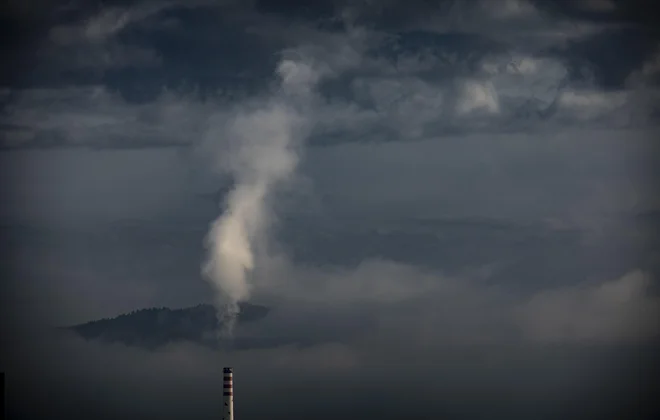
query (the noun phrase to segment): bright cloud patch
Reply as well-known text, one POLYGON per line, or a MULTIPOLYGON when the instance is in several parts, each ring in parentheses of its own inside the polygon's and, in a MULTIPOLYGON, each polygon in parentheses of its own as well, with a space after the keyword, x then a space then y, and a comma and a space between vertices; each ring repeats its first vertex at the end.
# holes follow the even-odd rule
POLYGON ((464 115, 479 111, 483 111, 489 114, 495 114, 499 112, 499 103, 497 93, 492 84, 488 82, 466 81, 461 87, 461 95, 458 100, 457 111, 459 115, 464 115))
POLYGON ((660 299, 650 294, 652 279, 649 274, 639 271, 633 271, 618 279, 589 287, 571 287, 557 290, 542 292, 536 295, 520 308, 519 321, 529 338, 545 342, 569 342, 582 341, 611 342, 643 339, 660 334, 660 299))

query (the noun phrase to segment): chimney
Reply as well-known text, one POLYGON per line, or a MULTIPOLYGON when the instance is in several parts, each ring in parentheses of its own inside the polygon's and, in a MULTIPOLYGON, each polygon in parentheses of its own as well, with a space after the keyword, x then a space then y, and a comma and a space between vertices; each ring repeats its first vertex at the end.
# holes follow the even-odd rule
POLYGON ((222 420, 234 420, 233 393, 233 368, 229 367, 225 367, 223 370, 223 415, 222 420))

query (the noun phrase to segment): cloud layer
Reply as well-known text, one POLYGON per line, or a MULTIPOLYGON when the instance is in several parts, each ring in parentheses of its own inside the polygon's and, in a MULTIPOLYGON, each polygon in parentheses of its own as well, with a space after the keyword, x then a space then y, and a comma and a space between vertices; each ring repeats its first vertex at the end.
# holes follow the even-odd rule
MULTIPOLYGON (((619 86, 607 86, 607 92, 599 85, 609 64, 573 58, 590 43, 607 43, 616 37, 620 26, 552 15, 532 3, 521 1, 495 2, 447 2, 446 13, 416 14, 410 22, 387 33, 374 25, 361 27, 349 22, 348 31, 323 30, 305 21, 296 21, 285 29, 277 14, 233 13, 237 20, 247 19, 247 32, 230 36, 249 39, 271 48, 293 48, 341 80, 323 90, 323 102, 315 111, 316 129, 311 142, 410 140, 446 135, 451 132, 541 130, 554 130, 567 125, 592 125, 611 128, 655 127, 658 99, 653 67, 657 44, 644 38, 646 50, 637 52, 637 67, 626 69, 619 86), (581 24, 592 29, 580 31, 581 24)), ((220 75, 215 90, 204 90, 203 96, 180 91, 180 83, 165 91, 149 88, 148 101, 131 99, 140 90, 131 84, 131 92, 112 82, 119 74, 103 76, 88 88, 54 87, 19 89, 8 86, 4 92, 3 143, 5 147, 41 147, 59 145, 118 147, 170 145, 193 145, 200 136, 199 127, 227 106, 245 88, 220 75)), ((48 35, 52 43, 69 46, 87 60, 103 59, 111 66, 133 66, 148 64, 174 69, 171 63, 155 60, 170 50, 154 53, 124 41, 119 35, 130 27, 139 28, 158 40, 160 29, 153 27, 167 15, 179 23, 188 9, 202 13, 209 5, 182 5, 175 3, 143 3, 127 8, 105 8, 82 23, 52 27, 48 35), (109 42, 124 49, 115 57, 101 49, 109 42), (95 51, 80 50, 83 41, 95 51)), ((357 3, 340 10, 353 10, 355 16, 371 17, 377 8, 359 8, 357 3)), ((265 77, 274 72, 277 62, 267 58, 261 71, 265 77)), ((390 5, 379 13, 380 19, 401 5, 390 5)), ((193 79, 185 83, 201 86, 193 79)))

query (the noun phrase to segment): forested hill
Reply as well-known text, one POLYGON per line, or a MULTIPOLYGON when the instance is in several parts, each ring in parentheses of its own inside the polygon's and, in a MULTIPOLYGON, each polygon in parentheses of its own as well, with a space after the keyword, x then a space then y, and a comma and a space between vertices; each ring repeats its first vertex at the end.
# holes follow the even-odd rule
MULTIPOLYGON (((143 309, 120 315, 113 318, 96 320, 66 328, 89 340, 98 340, 108 342, 118 342, 127 345, 153 349, 176 341, 188 341, 212 345, 217 343, 217 336, 216 332, 221 326, 216 315, 216 310, 212 305, 202 304, 196 306, 182 309, 156 308, 143 309)), ((271 310, 267 307, 246 303, 240 304, 239 324, 256 321, 265 318, 271 310)))

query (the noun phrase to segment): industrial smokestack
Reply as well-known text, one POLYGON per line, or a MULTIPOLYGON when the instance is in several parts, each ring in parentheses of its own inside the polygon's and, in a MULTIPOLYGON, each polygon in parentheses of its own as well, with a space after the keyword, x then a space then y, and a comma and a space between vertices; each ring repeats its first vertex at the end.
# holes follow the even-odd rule
POLYGON ((225 367, 223 370, 223 420, 234 420, 233 393, 233 368, 229 367, 225 367))

